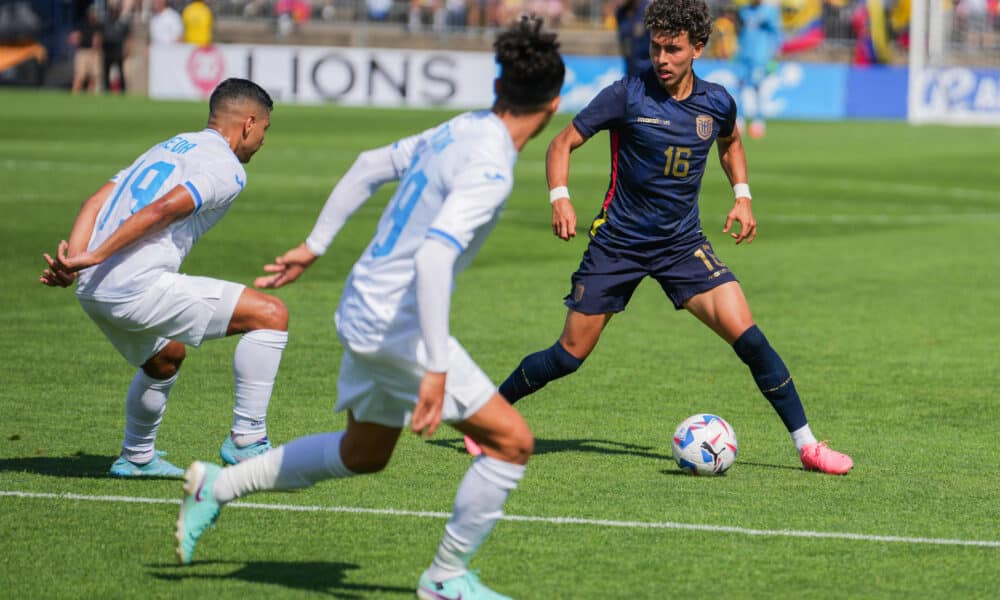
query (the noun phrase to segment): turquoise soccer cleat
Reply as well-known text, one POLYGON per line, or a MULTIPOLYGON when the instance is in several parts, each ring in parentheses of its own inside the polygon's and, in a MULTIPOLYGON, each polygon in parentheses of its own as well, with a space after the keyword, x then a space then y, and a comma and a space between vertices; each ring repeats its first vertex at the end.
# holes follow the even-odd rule
POLYGON ((121 456, 113 463, 109 471, 110 476, 121 478, 173 478, 178 479, 182 477, 184 473, 182 469, 161 458, 167 453, 158 450, 151 461, 141 465, 129 461, 121 456))
POLYGON ((255 442, 247 446, 241 447, 237 447, 229 435, 227 436, 220 449, 220 457, 227 465, 233 465, 266 452, 272 449, 272 445, 266 436, 255 442))
POLYGON ((420 578, 417 591, 417 597, 423 600, 512 600, 512 598, 500 594, 492 590, 479 581, 477 573, 471 571, 456 577, 439 582, 432 581, 426 571, 420 578))
POLYGON ((190 564, 198 540, 207 528, 215 523, 222 507, 214 498, 214 484, 222 468, 216 465, 195 461, 184 475, 184 496, 176 526, 176 554, 180 564, 190 564))

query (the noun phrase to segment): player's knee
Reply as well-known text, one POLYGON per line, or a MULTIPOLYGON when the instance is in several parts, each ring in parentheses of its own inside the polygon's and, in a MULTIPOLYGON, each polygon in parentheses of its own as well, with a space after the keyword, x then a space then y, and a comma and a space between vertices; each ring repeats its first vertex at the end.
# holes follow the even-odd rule
POLYGON ((533 453, 534 447, 534 438, 532 432, 527 427, 523 427, 516 430, 502 439, 497 450, 500 458, 506 462, 517 464, 526 464, 533 453))
POLYGON ((289 314, 287 308, 281 299, 268 295, 263 295, 263 300, 258 315, 259 319, 260 329, 269 329, 281 331, 288 331, 289 314))
POLYGON ((143 371, 151 378, 163 380, 168 379, 177 374, 186 356, 186 349, 183 344, 176 342, 171 342, 153 357, 146 361, 142 366, 143 371))

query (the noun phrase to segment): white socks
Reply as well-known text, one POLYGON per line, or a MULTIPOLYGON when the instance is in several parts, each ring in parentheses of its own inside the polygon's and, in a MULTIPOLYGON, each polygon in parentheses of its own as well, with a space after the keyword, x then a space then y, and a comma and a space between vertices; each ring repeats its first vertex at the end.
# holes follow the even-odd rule
POLYGON ((426 573, 434 581, 442 581, 461 575, 467 571, 468 562, 491 531, 503 513, 502 508, 509 494, 523 477, 526 467, 482 455, 473 462, 458 489, 452 516, 445 528, 445 533, 432 564, 426 573))
POLYGON ((804 446, 817 443, 817 440, 811 431, 810 426, 807 424, 802 427, 792 432, 791 435, 796 447, 800 452, 804 446))
POLYGON ((266 436, 266 413, 283 351, 287 343, 288 335, 287 331, 270 330, 253 330, 242 336, 235 350, 233 364, 235 387, 235 398, 234 415, 231 429, 233 440, 238 446, 245 446, 266 436))
POLYGON ((325 479, 350 477, 355 474, 343 465, 340 454, 340 446, 344 431, 312 435, 296 439, 285 445, 234 466, 222 470, 215 483, 214 494, 217 502, 226 503, 249 493, 266 490, 282 490, 309 487, 325 479))
POLYGON ((129 388, 126 400, 126 418, 125 435, 122 447, 122 455, 131 462, 138 464, 148 463, 154 458, 155 438, 164 413, 169 392, 177 379, 177 375, 165 380, 160 380, 149 377, 140 367, 129 388))

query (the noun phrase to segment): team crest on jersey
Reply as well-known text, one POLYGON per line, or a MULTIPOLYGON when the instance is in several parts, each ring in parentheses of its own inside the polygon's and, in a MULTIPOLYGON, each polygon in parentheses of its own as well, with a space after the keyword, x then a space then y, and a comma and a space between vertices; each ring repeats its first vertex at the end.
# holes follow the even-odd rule
POLYGON ((696 132, 699 138, 703 140, 708 140, 712 136, 714 121, 712 117, 707 115, 700 115, 696 117, 696 132))
POLYGON ((577 302, 581 301, 584 295, 585 291, 585 286, 581 283, 575 284, 573 296, 575 301, 577 302))

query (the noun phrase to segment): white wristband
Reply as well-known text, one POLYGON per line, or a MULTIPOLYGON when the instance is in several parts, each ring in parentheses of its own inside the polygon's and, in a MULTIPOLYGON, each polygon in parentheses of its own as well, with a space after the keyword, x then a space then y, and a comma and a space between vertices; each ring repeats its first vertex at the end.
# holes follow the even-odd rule
POLYGON ((550 204, 561 198, 569 198, 569 194, 567 186, 558 186, 550 190, 550 204))
POLYGON ((747 183, 738 183, 733 186, 733 190, 736 198, 744 198, 752 199, 749 186, 747 183))

